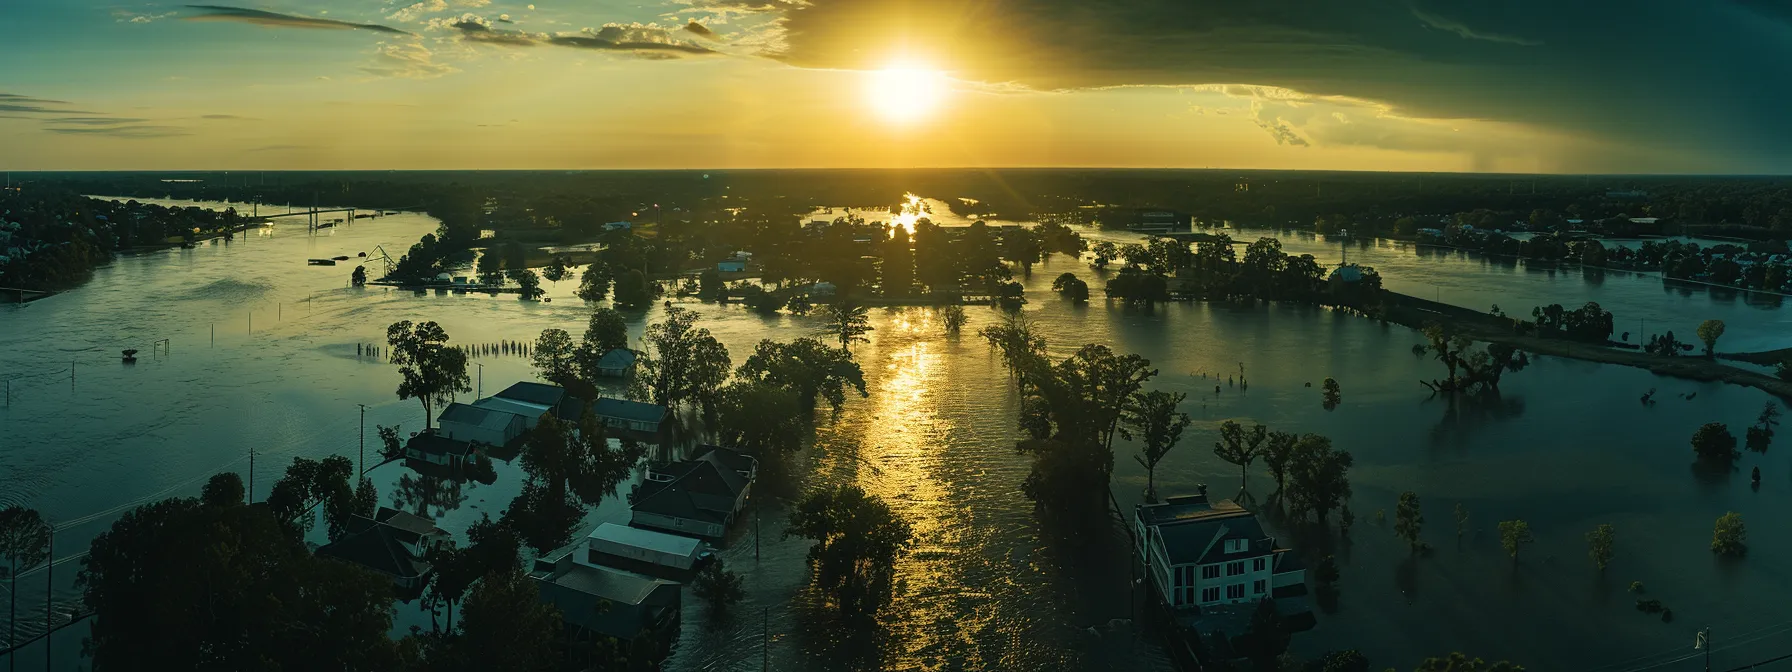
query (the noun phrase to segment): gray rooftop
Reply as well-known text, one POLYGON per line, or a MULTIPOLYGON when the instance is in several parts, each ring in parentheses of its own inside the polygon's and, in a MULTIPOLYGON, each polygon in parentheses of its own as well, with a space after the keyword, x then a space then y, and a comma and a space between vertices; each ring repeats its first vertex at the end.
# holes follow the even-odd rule
POLYGON ((566 389, 557 386, 532 382, 518 382, 495 395, 495 397, 550 407, 557 406, 566 395, 566 389))
POLYGON ((667 411, 663 406, 627 400, 604 397, 597 400, 592 407, 594 413, 603 417, 611 417, 640 422, 659 422, 664 419, 667 411))

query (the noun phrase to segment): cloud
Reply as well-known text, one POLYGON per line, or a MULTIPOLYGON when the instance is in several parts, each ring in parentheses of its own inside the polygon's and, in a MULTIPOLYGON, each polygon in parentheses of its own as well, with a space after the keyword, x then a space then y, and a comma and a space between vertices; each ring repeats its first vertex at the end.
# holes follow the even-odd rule
POLYGON ((1466 39, 1470 39, 1525 46, 1542 46, 1542 42, 1514 36, 1476 31, 1462 22, 1414 7, 1411 11, 1413 15, 1429 26, 1454 33, 1466 39))
POLYGON ((1792 172, 1792 126, 1783 122, 1783 110, 1792 108, 1792 89, 1772 83, 1792 81, 1791 34, 1783 0, 1586 0, 1571 3, 1558 0, 1134 0, 1094 3, 1081 0, 809 0, 803 3, 691 1, 689 7, 752 7, 775 15, 777 36, 760 40, 761 53, 803 68, 876 69, 896 57, 924 59, 964 80, 1019 84, 1039 91, 1248 82, 1316 95, 1345 97, 1386 106, 1401 119, 1474 120, 1514 124, 1606 146, 1643 147, 1665 163, 1710 159, 1740 172, 1792 172))
POLYGON ((720 39, 716 33, 707 27, 696 21, 692 20, 684 26, 684 30, 700 37, 712 40, 716 40, 720 39))
POLYGON ((691 43, 676 41, 666 29, 650 24, 608 24, 596 30, 588 28, 576 34, 563 34, 550 37, 549 42, 556 45, 598 50, 632 52, 637 56, 652 59, 675 58, 681 55, 709 55, 717 53, 712 49, 691 43))
POLYGON ((414 40, 394 43, 383 43, 375 49, 375 63, 362 67, 363 71, 380 76, 413 79, 431 79, 457 72, 455 67, 435 61, 433 52, 414 40))
POLYGON ((445 0, 425 0, 400 9, 385 17, 389 21, 410 22, 425 14, 445 11, 448 6, 445 0))
POLYGON ((85 126, 110 126, 126 124, 135 124, 145 122, 150 120, 139 118, 111 117, 61 117, 57 118, 46 118, 45 122, 51 124, 85 126))
POLYGON ((304 17, 246 8, 210 5, 186 5, 192 9, 199 10, 203 13, 182 17, 186 21, 233 21, 265 26, 319 29, 360 29, 388 33, 410 35, 407 31, 378 24, 356 23, 331 19, 304 17))
POLYGON ((112 12, 116 22, 125 23, 144 24, 171 17, 176 16, 179 12, 167 12, 159 14, 146 14, 129 11, 130 10, 119 9, 112 12))
POLYGON ((297 145, 281 144, 275 145, 268 145, 251 148, 246 151, 252 152, 288 151, 308 149, 308 147, 297 145))
POLYGON ((201 116, 202 119, 213 120, 250 120, 250 118, 231 114, 207 114, 201 116))
POLYGON ((187 130, 176 126, 154 125, 125 125, 108 127, 52 127, 44 129, 52 133, 69 135, 102 136, 130 139, 145 139, 187 136, 192 134, 187 130))
POLYGON ((691 56, 715 55, 719 52, 701 45, 675 39, 671 31, 653 24, 609 24, 597 29, 588 28, 574 33, 533 33, 517 30, 495 28, 490 20, 470 13, 456 19, 434 19, 429 22, 430 28, 456 30, 463 41, 518 47, 548 45, 613 52, 649 60, 662 60, 691 56))

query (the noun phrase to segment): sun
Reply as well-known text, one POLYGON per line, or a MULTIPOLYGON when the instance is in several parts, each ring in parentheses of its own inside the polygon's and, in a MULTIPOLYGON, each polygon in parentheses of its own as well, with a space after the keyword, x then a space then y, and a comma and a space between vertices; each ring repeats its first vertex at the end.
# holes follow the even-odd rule
POLYGON ((893 63, 880 70, 871 71, 865 82, 865 101, 879 117, 890 123, 901 125, 911 125, 925 120, 935 115, 942 106, 951 90, 950 81, 944 73, 920 63, 904 61, 893 63))

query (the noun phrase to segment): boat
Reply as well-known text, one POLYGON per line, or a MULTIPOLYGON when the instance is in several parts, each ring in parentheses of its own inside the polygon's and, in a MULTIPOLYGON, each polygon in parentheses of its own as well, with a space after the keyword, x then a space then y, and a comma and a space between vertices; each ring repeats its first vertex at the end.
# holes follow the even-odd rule
POLYGON ((123 356, 122 361, 127 364, 134 363, 137 361, 135 356, 138 350, 134 349, 127 349, 122 351, 123 356))
POLYGON ((308 265, 321 266, 332 266, 336 265, 336 260, 332 259, 310 259, 306 261, 308 265))
POLYGON ((345 261, 351 258, 346 255, 341 255, 331 258, 335 261, 345 261))
POLYGON ((333 228, 336 224, 332 222, 324 222, 326 223, 321 223, 315 226, 316 230, 317 229, 333 228))
POLYGON ((356 256, 361 257, 367 257, 367 253, 365 252, 361 252, 356 256))

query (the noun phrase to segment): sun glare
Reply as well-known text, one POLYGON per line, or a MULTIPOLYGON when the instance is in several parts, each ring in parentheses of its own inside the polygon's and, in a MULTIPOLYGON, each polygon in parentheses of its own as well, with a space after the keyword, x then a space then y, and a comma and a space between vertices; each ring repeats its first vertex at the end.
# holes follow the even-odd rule
POLYGON ((934 115, 944 102, 951 86, 944 73, 919 64, 903 62, 870 73, 866 80, 865 100, 879 116, 888 122, 905 125, 916 123, 934 115))

